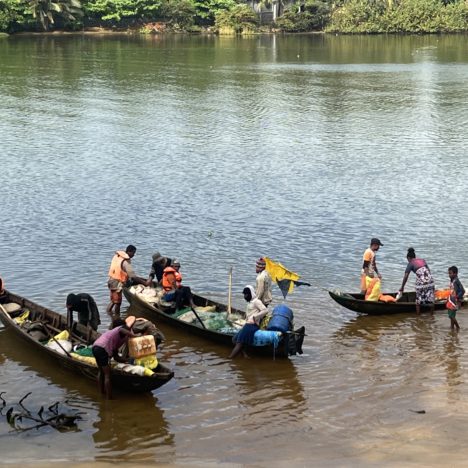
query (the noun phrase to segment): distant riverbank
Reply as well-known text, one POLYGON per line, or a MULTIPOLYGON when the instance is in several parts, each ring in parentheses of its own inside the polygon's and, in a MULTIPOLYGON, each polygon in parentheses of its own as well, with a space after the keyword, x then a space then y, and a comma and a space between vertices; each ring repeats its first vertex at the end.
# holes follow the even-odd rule
POLYGON ((347 0, 337 3, 327 0, 310 0, 290 3, 288 7, 280 7, 274 14, 259 3, 254 3, 255 11, 250 5, 230 0, 161 0, 157 3, 147 0, 105 3, 95 0, 56 0, 53 5, 46 3, 35 3, 29 0, 1 0, 0 17, 0 32, 12 33, 27 32, 69 31, 90 34, 129 33, 161 34, 166 32, 181 33, 236 35, 275 33, 324 32, 343 34, 389 34, 464 33, 468 32, 468 3, 464 0, 380 0, 347 0))

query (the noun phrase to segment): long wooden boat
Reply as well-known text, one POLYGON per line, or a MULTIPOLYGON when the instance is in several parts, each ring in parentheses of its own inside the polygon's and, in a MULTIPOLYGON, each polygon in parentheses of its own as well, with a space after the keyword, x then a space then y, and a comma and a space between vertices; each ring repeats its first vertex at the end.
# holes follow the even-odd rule
MULTIPOLYGON (((396 302, 368 301, 364 300, 364 295, 360 293, 345 293, 334 291, 328 291, 331 298, 344 307, 359 313, 371 315, 380 315, 404 313, 416 313, 416 296, 415 292, 404 292, 401 298, 396 302)), ((445 309, 445 300, 435 302, 434 306, 435 310, 445 309)), ((421 306, 421 312, 430 312, 430 306, 421 306)), ((387 294, 396 297, 396 293, 385 293, 387 294)))
MULTIPOLYGON (((175 311, 173 305, 165 305, 150 303, 138 295, 134 293, 128 288, 124 288, 123 292, 127 300, 133 307, 132 313, 137 316, 141 315, 153 321, 157 324, 163 322, 213 342, 233 348, 233 337, 235 333, 224 333, 205 328, 197 321, 193 323, 188 323, 178 319, 172 315, 175 311)), ((293 332, 282 335, 278 346, 275 350, 272 345, 262 346, 250 346, 246 348, 247 352, 255 354, 263 354, 278 357, 287 357, 290 355, 298 353, 302 354, 302 344, 305 334, 305 328, 301 327, 293 332)), ((214 306, 217 312, 226 312, 228 306, 193 293, 193 301, 196 307, 201 307, 214 306)), ((245 316, 244 312, 234 308, 230 311, 241 316, 245 316)))
MULTIPOLYGON (((14 303, 19 305, 22 310, 29 310, 29 321, 40 321, 51 337, 56 335, 67 328, 66 317, 13 293, 6 291, 0 306, 0 319, 5 326, 13 331, 17 337, 21 338, 31 345, 31 350, 35 349, 45 358, 58 364, 62 367, 66 368, 77 374, 82 375, 90 379, 96 380, 98 372, 97 366, 72 358, 70 354, 63 354, 47 347, 28 333, 22 326, 18 325, 12 316, 7 312, 5 307, 7 303, 14 303)), ((148 392, 158 388, 171 380, 174 374, 170 369, 160 363, 152 376, 142 376, 129 373, 122 370, 112 368, 111 375, 113 385, 118 388, 133 392, 148 392)), ((73 344, 92 344, 100 334, 92 330, 88 332, 87 328, 77 322, 73 322, 70 337, 73 344)))

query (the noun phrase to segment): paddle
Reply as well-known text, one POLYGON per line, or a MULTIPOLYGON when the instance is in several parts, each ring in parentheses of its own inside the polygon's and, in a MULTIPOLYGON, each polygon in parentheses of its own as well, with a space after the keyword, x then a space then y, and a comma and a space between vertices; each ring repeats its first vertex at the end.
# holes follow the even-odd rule
POLYGON ((200 322, 203 328, 206 329, 206 326, 205 325, 198 314, 192 306, 191 309, 192 311, 196 317, 200 322))

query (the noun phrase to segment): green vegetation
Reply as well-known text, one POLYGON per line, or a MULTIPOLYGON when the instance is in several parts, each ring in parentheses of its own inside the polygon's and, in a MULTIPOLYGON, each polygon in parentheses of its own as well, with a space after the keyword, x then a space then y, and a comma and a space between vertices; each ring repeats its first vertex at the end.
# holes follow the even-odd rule
POLYGON ((463 0, 458 0, 450 3, 439 0, 403 0, 397 1, 349 0, 333 11, 330 22, 325 29, 330 32, 353 33, 426 33, 449 32, 462 32, 468 30, 468 3, 463 0))
MULTIPOLYGON (((341 33, 413 33, 468 32, 468 0, 275 0, 280 6, 281 14, 272 25, 260 25, 258 16, 244 0, 0 0, 0 32, 13 32, 25 30, 78 29, 94 26, 117 29, 130 29, 146 32, 175 31, 200 32, 207 27, 222 33, 247 33, 272 30, 282 32, 323 31, 341 33)), ((258 0, 259 5, 271 8, 273 0, 258 0)))

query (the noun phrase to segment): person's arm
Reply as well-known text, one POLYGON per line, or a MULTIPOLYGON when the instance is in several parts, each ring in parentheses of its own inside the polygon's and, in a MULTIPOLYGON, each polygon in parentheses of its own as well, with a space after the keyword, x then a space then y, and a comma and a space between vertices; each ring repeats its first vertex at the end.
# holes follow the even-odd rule
POLYGON ((373 264, 374 270, 377 275, 379 279, 382 279, 382 275, 379 273, 376 262, 375 258, 374 256, 373 264))
POLYGON ((402 284, 399 290, 399 291, 403 292, 404 290, 404 288, 409 276, 409 272, 405 272, 403 279, 402 284))
POLYGON ((458 307, 461 307, 463 299, 464 293, 465 292, 464 289, 459 280, 457 280, 454 285, 454 286, 456 297, 458 307))
POLYGON ((73 311, 71 307, 69 306, 67 306, 67 325, 69 330, 71 330, 72 325, 73 321, 73 311))
POLYGON ((259 324, 259 323, 264 316, 268 313, 268 310, 266 306, 262 303, 260 299, 255 300, 255 306, 257 310, 253 315, 253 320, 254 318, 255 323, 259 324))

